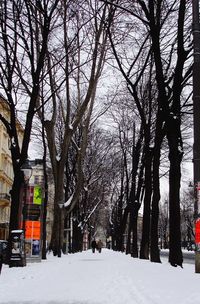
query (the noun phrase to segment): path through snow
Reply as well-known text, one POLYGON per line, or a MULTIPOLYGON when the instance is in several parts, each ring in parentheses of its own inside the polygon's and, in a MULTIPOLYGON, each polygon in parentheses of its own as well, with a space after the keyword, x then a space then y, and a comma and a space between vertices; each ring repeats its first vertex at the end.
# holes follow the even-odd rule
POLYGON ((195 304, 200 303, 199 296, 200 274, 194 274, 194 265, 185 265, 184 269, 171 267, 165 259, 162 264, 151 263, 148 261, 134 259, 121 253, 111 251, 104 248, 101 254, 97 253, 93 254, 90 250, 85 252, 67 255, 63 255, 60 259, 48 254, 48 259, 39 263, 29 264, 23 268, 10 268, 4 265, 0 279, 0 304, 88 304, 173 304, 177 303, 186 304, 195 304))

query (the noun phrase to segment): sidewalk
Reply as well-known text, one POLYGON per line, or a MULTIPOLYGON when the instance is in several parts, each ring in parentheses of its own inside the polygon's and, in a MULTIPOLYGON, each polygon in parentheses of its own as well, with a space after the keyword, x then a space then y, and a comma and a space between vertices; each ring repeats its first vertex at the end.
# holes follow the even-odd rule
POLYGON ((103 249, 101 255, 97 252, 94 254, 90 251, 80 253, 65 255, 60 258, 49 255, 47 260, 40 263, 29 264, 25 267, 21 268, 10 268, 6 265, 3 266, 2 273, 0 277, 0 303, 3 304, 69 304, 170 304, 195 304, 199 303, 200 274, 194 274, 194 265, 185 265, 183 269, 171 267, 165 258, 162 264, 151 263, 151 262, 132 258, 121 253, 115 252, 111 250, 103 249))

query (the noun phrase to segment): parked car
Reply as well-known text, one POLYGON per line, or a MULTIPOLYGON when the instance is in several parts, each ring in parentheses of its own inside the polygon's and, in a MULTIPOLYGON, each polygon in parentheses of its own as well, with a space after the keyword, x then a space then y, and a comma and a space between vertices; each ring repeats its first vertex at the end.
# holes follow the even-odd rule
POLYGON ((6 260, 7 256, 6 255, 8 242, 5 240, 0 240, 0 254, 2 257, 3 263, 6 263, 6 260))

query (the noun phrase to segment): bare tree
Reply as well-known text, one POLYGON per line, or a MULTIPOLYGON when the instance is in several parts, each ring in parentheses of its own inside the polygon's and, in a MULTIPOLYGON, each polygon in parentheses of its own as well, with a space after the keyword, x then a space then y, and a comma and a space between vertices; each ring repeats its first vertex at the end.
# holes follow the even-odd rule
POLYGON ((46 104, 46 115, 44 123, 47 139, 54 179, 55 190, 54 209, 54 221, 51 246, 55 255, 61 256, 63 229, 63 211, 59 208, 58 204, 64 202, 64 172, 70 146, 72 142, 77 147, 76 151, 77 155, 77 171, 78 169, 76 184, 72 197, 70 206, 66 203, 67 212, 71 212, 78 200, 83 184, 82 166, 87 144, 87 134, 96 94, 97 84, 101 74, 105 58, 107 36, 106 29, 104 24, 107 12, 107 5, 98 5, 96 0, 91 3, 88 1, 72 1, 70 2, 62 1, 59 6, 57 23, 52 30, 51 36, 53 40, 48 49, 48 58, 46 68, 47 72, 40 101, 46 104), (79 143, 75 143, 74 136, 79 126, 81 126, 82 137, 79 143))
POLYGON ((0 38, 0 88, 5 97, 4 102, 8 107, 10 116, 8 119, 1 113, 0 118, 6 129, 10 139, 10 146, 14 175, 14 180, 11 193, 10 231, 13 229, 18 229, 20 225, 20 216, 19 212, 20 198, 20 192, 23 181, 23 176, 20 168, 27 158, 32 126, 33 118, 36 112, 36 104, 38 99, 43 69, 47 51, 47 46, 52 23, 55 17, 55 10, 59 1, 38 1, 34 2, 24 0, 20 1, 1 1, 0 8, 0 25, 1 29, 0 38), (21 121, 23 127, 18 127, 21 121), (19 141, 22 137, 22 142, 19 141))
MULTIPOLYGON (((154 161, 152 215, 151 238, 151 260, 155 261, 159 261, 158 241, 157 227, 158 229, 158 205, 160 197, 159 188, 159 180, 160 148, 165 134, 166 134, 170 151, 169 156, 170 166, 169 187, 170 223, 170 250, 169 261, 174 266, 178 265, 182 266, 181 242, 180 237, 180 202, 179 198, 181 171, 180 170, 180 164, 182 160, 181 114, 180 110, 181 106, 183 89, 191 74, 191 67, 186 63, 191 50, 191 46, 188 40, 189 28, 188 23, 189 17, 188 8, 184 0, 179 3, 172 1, 158 1, 155 3, 152 1, 143 1, 131 2, 122 0, 117 2, 103 1, 112 5, 113 10, 110 19, 113 24, 117 23, 114 18, 114 14, 118 13, 118 20, 120 20, 120 12, 124 11, 126 18, 125 22, 120 24, 126 24, 125 31, 123 26, 119 25, 119 29, 127 41, 128 45, 134 45, 139 51, 132 54, 133 59, 130 65, 130 57, 125 50, 115 46, 117 35, 110 32, 110 37, 113 42, 113 48, 118 65, 130 88, 137 105, 136 89, 142 74, 144 74, 148 66, 148 51, 152 51, 157 91, 157 108, 155 145, 153 151, 156 153, 152 159, 154 161), (138 73, 138 58, 143 54, 143 60, 138 73), (135 38, 131 32, 140 27, 135 38)), ((144 259, 148 257, 148 252, 144 255, 144 259)), ((138 106, 139 114, 143 113, 138 106)))

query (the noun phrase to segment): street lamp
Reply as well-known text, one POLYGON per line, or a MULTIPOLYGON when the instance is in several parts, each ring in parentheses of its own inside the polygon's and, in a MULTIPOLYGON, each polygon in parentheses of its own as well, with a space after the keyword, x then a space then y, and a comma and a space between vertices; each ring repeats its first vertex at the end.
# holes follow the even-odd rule
POLYGON ((28 160, 26 160, 22 165, 20 169, 24 174, 24 178, 25 184, 29 184, 28 183, 32 175, 32 168, 28 160))

